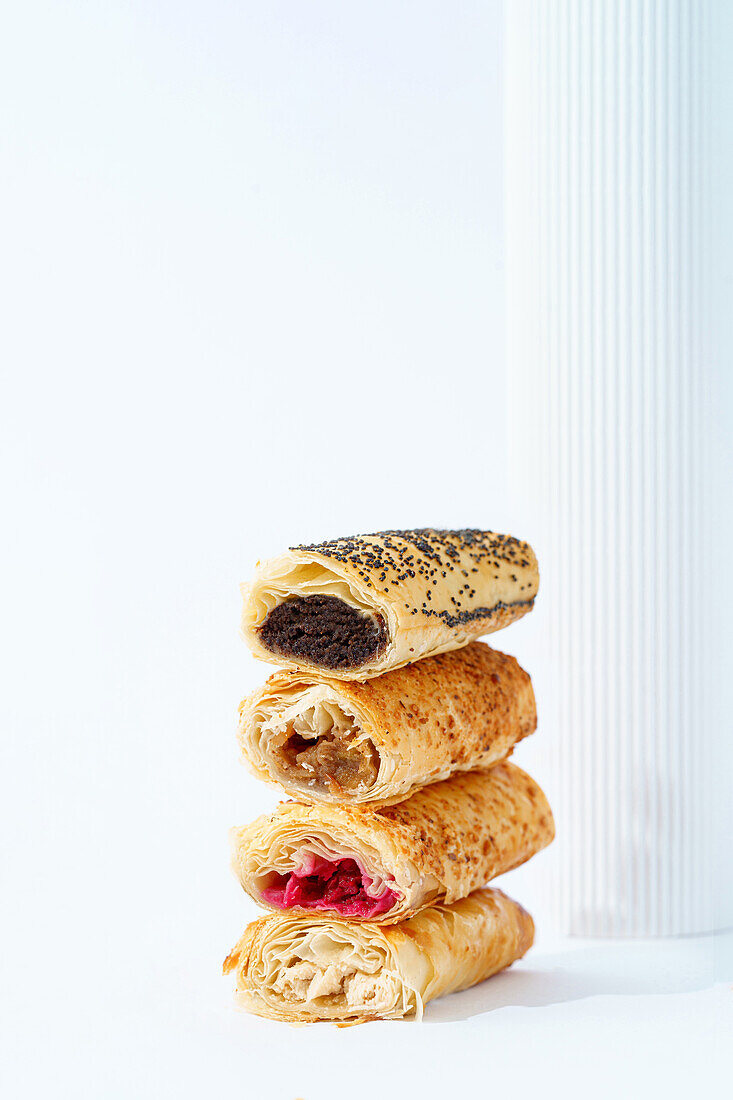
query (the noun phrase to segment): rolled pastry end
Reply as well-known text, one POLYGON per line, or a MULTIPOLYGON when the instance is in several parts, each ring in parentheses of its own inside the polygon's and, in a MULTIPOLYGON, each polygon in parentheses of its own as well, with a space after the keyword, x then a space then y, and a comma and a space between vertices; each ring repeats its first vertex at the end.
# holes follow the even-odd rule
POLYGON ((534 926, 528 912, 497 889, 483 889, 452 905, 430 908, 400 925, 384 928, 371 924, 351 924, 335 920, 300 919, 276 914, 253 921, 224 964, 224 973, 235 972, 238 1001, 257 1015, 290 1022, 357 1022, 421 1015, 425 1004, 433 998, 472 986, 521 959, 533 942, 534 926))
POLYGON ((335 723, 321 732, 301 734, 290 729, 280 743, 273 748, 271 765, 276 777, 286 788, 295 787, 311 794, 328 792, 333 795, 366 793, 374 786, 379 770, 379 753, 370 738, 361 736, 349 720, 350 716, 344 715, 345 722, 341 725, 335 723))
MULTIPOLYGON (((354 851, 348 852, 345 837, 336 850, 322 839, 303 839, 287 845, 288 853, 274 868, 258 859, 247 875, 247 889, 258 902, 275 910, 322 911, 347 919, 368 920, 382 919, 404 903, 404 892, 382 867, 367 866, 362 857, 354 851)), ((232 842, 235 870, 239 873, 241 858, 247 859, 247 849, 239 846, 245 830, 233 829, 232 842)))
POLYGON ((254 922, 225 961, 224 974, 235 972, 237 1001, 244 1008, 257 1015, 288 1022, 344 1021, 361 1022, 371 1019, 395 1019, 423 1009, 415 990, 406 985, 390 942, 375 926, 343 925, 335 921, 306 921, 272 915, 254 922))
POLYGON ((358 572, 353 576, 339 563, 297 548, 258 566, 253 582, 242 587, 244 600, 241 628, 243 636, 257 657, 290 666, 327 670, 348 677, 356 670, 377 665, 388 647, 391 633, 390 614, 384 602, 358 572))
POLYGON ((368 799, 380 776, 381 755, 370 733, 369 724, 342 692, 327 684, 283 682, 272 677, 265 686, 243 702, 240 708, 239 738, 244 758, 259 778, 274 780, 287 790, 313 798, 357 800, 368 799))

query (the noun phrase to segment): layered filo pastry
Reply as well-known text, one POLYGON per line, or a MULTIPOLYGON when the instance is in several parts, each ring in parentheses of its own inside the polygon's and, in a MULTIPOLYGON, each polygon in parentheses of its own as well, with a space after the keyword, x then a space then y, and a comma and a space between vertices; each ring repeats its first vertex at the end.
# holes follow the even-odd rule
POLYGON ((244 758, 257 778, 278 783, 290 794, 312 801, 386 804, 402 800, 418 788, 448 778, 452 773, 488 767, 508 757, 516 743, 536 729, 536 707, 530 678, 515 659, 476 641, 459 650, 432 657, 363 682, 346 682, 321 673, 277 672, 240 706, 239 740, 244 758))
POLYGON ((496 889, 482 889, 452 904, 429 907, 398 926, 350 923, 332 919, 310 919, 278 914, 260 918, 251 924, 225 962, 223 971, 235 973, 237 998, 242 1007, 264 1017, 289 1022, 313 1022, 321 1020, 356 1023, 376 1019, 393 1019, 414 1015, 420 1019, 425 1004, 433 998, 473 986, 520 959, 532 944, 534 931, 532 919, 521 906, 496 889))
POLYGON ((511 763, 502 763, 486 771, 462 773, 422 789, 401 803, 383 808, 288 802, 249 825, 231 830, 233 868, 244 889, 260 905, 275 910, 292 910, 294 914, 321 913, 348 920, 365 920, 386 924, 399 922, 434 904, 454 902, 529 859, 552 840, 555 831, 551 810, 541 789, 532 778, 511 763))
POLYGON ((251 583, 243 586, 242 635, 257 658, 300 670, 326 670, 337 678, 362 680, 432 655, 459 648, 474 639, 499 629, 530 611, 540 583, 537 562, 530 545, 510 536, 470 529, 453 531, 424 529, 409 531, 388 531, 297 547, 258 565, 251 583))

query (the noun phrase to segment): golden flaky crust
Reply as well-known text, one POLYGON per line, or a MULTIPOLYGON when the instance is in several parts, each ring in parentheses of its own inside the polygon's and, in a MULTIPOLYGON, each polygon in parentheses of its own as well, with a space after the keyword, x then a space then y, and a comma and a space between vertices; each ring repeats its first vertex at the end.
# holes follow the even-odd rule
POLYGON ((533 942, 534 928, 531 916, 518 904, 496 889, 482 889, 453 904, 431 907, 399 925, 388 927, 277 915, 266 916, 250 924, 224 964, 224 973, 235 972, 238 1001, 257 1015, 288 1022, 364 1022, 371 1019, 392 1019, 413 1014, 421 1015, 424 1005, 435 997, 471 987, 510 965, 525 954, 533 942), (303 956, 315 959, 313 970, 318 968, 318 948, 331 947, 324 955, 320 971, 325 972, 334 958, 333 943, 344 946, 340 989, 338 979, 325 987, 336 991, 324 996, 310 996, 305 981, 299 998, 283 978, 289 968, 303 956), (355 973, 359 981, 373 984, 349 989, 355 973), (308 936, 316 951, 302 951, 308 936))
POLYGON ((488 531, 419 529, 411 531, 388 531, 296 547, 257 566, 252 583, 243 586, 242 636, 258 659, 306 671, 326 666, 302 653, 297 656, 280 653, 264 642, 260 631, 274 608, 292 597, 333 596, 383 624, 386 639, 379 652, 359 659, 355 664, 326 668, 335 679, 363 680, 428 656, 462 647, 471 640, 499 629, 530 611, 540 583, 537 561, 530 545, 515 538, 488 531))
POLYGON ((529 775, 508 762, 483 772, 463 773, 423 789, 397 805, 378 808, 282 803, 272 815, 264 815, 248 826, 232 830, 233 867, 244 889, 260 904, 267 906, 260 888, 274 870, 281 875, 294 867, 299 854, 316 841, 318 852, 325 851, 330 859, 354 858, 375 883, 384 883, 399 897, 389 910, 371 919, 379 923, 394 924, 434 903, 455 901, 525 861, 552 841, 554 834, 553 814, 541 789, 529 775))
POLYGON ((305 674, 289 671, 276 672, 240 706, 239 740, 243 755, 256 777, 278 783, 291 795, 314 801, 387 804, 402 800, 420 787, 443 780, 456 772, 486 768, 508 757, 516 743, 533 732, 537 723, 535 700, 530 678, 514 658, 475 641, 463 649, 431 657, 361 683, 336 680, 324 674, 305 674), (379 765, 373 785, 346 791, 337 782, 318 785, 306 771, 285 767, 277 751, 277 738, 283 736, 277 722, 277 713, 292 713, 293 701, 315 684, 328 685, 345 713, 353 717, 360 733, 366 736, 378 755, 379 765))

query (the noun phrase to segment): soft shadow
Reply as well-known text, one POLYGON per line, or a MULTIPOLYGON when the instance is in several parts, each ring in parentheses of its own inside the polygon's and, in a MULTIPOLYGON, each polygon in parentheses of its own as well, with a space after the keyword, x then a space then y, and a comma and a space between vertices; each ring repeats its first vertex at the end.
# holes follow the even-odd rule
POLYGON ((527 961, 468 990, 432 1002, 426 1007, 425 1024, 464 1020, 500 1009, 512 1007, 536 1008, 599 996, 676 994, 706 989, 716 982, 733 980, 733 961, 726 951, 724 967, 720 966, 720 953, 713 954, 708 940, 680 950, 680 940, 633 943, 624 942, 607 943, 550 954, 531 956, 527 961))

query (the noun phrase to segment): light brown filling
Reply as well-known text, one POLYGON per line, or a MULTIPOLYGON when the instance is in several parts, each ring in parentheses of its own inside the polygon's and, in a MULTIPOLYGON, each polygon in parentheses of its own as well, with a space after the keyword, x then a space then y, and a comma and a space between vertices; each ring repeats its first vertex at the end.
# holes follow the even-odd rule
POLYGON ((378 772, 378 756, 371 742, 360 739, 353 733, 340 732, 334 729, 313 739, 306 739, 293 730, 275 750, 278 766, 283 774, 292 776, 300 781, 305 779, 308 784, 336 795, 343 791, 353 792, 358 789, 367 789, 375 783, 378 772))

